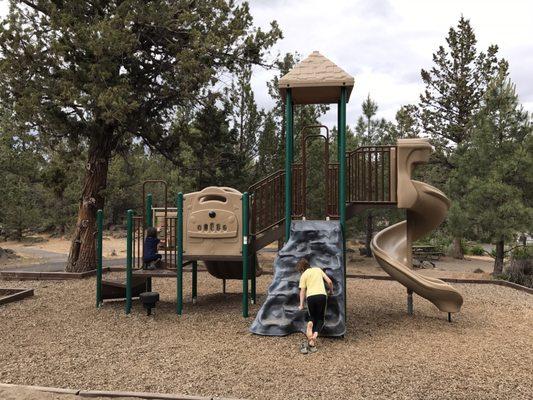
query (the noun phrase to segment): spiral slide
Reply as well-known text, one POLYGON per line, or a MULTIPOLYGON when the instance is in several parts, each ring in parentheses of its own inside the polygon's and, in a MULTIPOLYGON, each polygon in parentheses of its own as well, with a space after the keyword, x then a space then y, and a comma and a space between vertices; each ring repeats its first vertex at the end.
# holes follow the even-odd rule
POLYGON ((388 227, 375 235, 371 244, 374 256, 382 268, 392 277, 410 290, 433 303, 440 311, 451 313, 459 312, 463 302, 461 294, 450 285, 438 279, 420 275, 412 270, 412 260, 411 251, 413 241, 422 238, 439 226, 445 218, 450 206, 450 201, 445 194, 428 184, 410 179, 414 165, 428 161, 431 150, 431 146, 426 139, 404 139, 398 141, 397 154, 398 178, 397 185, 398 189, 397 194, 398 208, 406 208, 407 220, 388 227))

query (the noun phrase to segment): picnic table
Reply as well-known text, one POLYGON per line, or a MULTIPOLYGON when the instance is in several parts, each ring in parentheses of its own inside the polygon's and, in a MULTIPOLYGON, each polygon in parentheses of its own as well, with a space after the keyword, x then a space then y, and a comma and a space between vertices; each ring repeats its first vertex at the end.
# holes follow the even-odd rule
POLYGON ((435 267, 435 261, 438 261, 444 254, 437 246, 429 245, 413 245, 412 248, 413 254, 413 258, 419 261, 421 265, 426 261, 435 267))

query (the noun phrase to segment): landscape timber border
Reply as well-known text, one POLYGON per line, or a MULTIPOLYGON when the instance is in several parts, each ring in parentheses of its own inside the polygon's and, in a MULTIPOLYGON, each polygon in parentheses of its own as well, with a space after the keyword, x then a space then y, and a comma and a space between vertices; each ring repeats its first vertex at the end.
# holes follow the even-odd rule
POLYGON ((112 398, 127 398, 136 399, 159 400, 237 400, 224 397, 210 396, 198 396, 178 394, 153 393, 143 392, 117 391, 89 390, 84 390, 61 388, 36 386, 0 383, 0 388, 16 388, 59 394, 78 396, 84 398, 93 398, 97 397, 112 398))
POLYGON ((21 300, 34 295, 34 289, 11 288, 0 287, 0 305, 1 305, 21 300), (7 295, 2 296, 2 291, 15 292, 7 295))

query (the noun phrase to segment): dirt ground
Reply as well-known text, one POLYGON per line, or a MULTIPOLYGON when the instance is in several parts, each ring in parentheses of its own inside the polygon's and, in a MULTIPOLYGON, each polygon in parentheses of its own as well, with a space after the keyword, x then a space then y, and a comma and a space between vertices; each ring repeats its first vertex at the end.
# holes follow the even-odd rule
MULTIPOLYGON (((491 285, 454 284, 465 298, 463 309, 451 323, 429 302, 415 295, 415 316, 407 316, 405 308, 405 288, 394 281, 348 279, 347 336, 343 339, 323 339, 318 353, 305 356, 298 353, 301 334, 280 338, 254 336, 247 331, 259 306, 251 306, 251 317, 245 320, 241 315, 240 281, 228 282, 228 295, 221 294, 221 282, 202 271, 199 275, 199 302, 195 305, 186 302, 183 317, 175 314, 175 282, 171 279, 154 279, 154 290, 160 291, 161 299, 154 316, 146 317, 139 303, 135 303, 133 313, 126 317, 123 302, 112 302, 97 310, 94 304, 94 279, 67 282, 11 281, 12 286, 35 288, 35 297, 0 307, 0 382, 85 389, 126 390, 259 399, 295 399, 299 398, 376 399, 530 399, 533 388, 531 377, 533 361, 533 296, 510 288, 491 285)), ((259 305, 262 301, 271 276, 262 276, 258 281, 259 305)), ((185 274, 185 294, 190 297, 190 274, 185 274)))
MULTIPOLYGON (((0 247, 6 249, 10 249, 15 251, 17 258, 0 258, 0 267, 10 267, 21 264, 25 265, 42 263, 48 261, 66 260, 70 247, 70 241, 65 238, 56 238, 43 235, 34 238, 35 240, 27 240, 22 242, 12 241, 8 241, 0 242, 0 247)), ((103 253, 104 258, 124 258, 126 254, 126 240, 123 238, 116 238, 109 235, 104 235, 103 240, 104 244, 103 253)))
MULTIPOLYGON (((466 256, 464 260, 459 260, 448 257, 443 257, 439 260, 435 262, 435 267, 425 264, 425 268, 418 268, 414 270, 424 275, 441 278, 487 279, 491 279, 491 273, 493 269, 493 261, 490 257, 470 256, 466 256), (484 272, 473 272, 478 269, 484 272)), ((385 272, 377 263, 373 257, 360 256, 358 253, 352 252, 347 255, 347 274, 381 275, 386 276, 385 272)), ((262 252, 259 256, 259 260, 262 267, 268 270, 271 270, 276 256, 276 252, 262 252)))
MULTIPOLYGON (((37 243, 0 242, 0 247, 14 250, 21 258, 9 259, 0 259, 0 270, 2 267, 9 268, 21 264, 25 265, 42 263, 48 260, 65 260, 69 250, 70 243, 67 239, 52 238, 41 236, 43 241, 37 243)), ((420 273, 435 277, 482 279, 491 279, 490 273, 493 268, 493 261, 490 257, 468 256, 463 261, 445 257, 435 262, 435 269, 427 264, 425 269, 416 269, 420 273), (475 270, 482 270, 482 273, 474 273, 475 270)), ((360 256, 356 248, 354 251, 348 253, 347 266, 347 272, 353 274, 387 275, 372 258, 360 256)), ((109 235, 104 235, 104 258, 124 258, 126 251, 126 242, 124 238, 115 238, 109 235)), ((259 255, 261 266, 267 270, 271 270, 276 254, 277 246, 271 245, 259 255)))

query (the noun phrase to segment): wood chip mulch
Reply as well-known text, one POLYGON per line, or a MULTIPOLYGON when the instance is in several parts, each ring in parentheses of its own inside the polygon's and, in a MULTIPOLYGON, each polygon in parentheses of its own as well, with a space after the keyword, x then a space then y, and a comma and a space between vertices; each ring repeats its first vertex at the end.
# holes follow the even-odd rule
MULTIPOLYGON (((297 351, 303 336, 261 337, 250 334, 247 330, 259 306, 251 306, 252 317, 246 320, 241 317, 241 282, 228 281, 228 294, 222 294, 222 282, 201 271, 197 304, 186 303, 183 317, 175 314, 175 281, 171 279, 154 279, 153 290, 160 292, 161 300, 152 317, 147 317, 139 303, 135 301, 132 315, 124 315, 124 302, 107 302, 102 309, 95 309, 95 279, 56 282, 38 281, 11 281, 10 286, 35 288, 35 297, 0 306, 0 382, 69 388, 152 392, 259 399, 296 399, 300 398, 349 399, 530 399, 533 392, 533 296, 510 288, 490 285, 454 284, 465 298, 463 309, 451 323, 428 301, 415 296, 415 316, 406 315, 406 289, 396 282, 348 279, 348 333, 344 339, 322 339, 317 353, 304 356, 297 351)), ((259 304, 263 298, 272 276, 258 278, 259 304)), ((190 297, 190 274, 185 274, 185 295, 190 297)))

